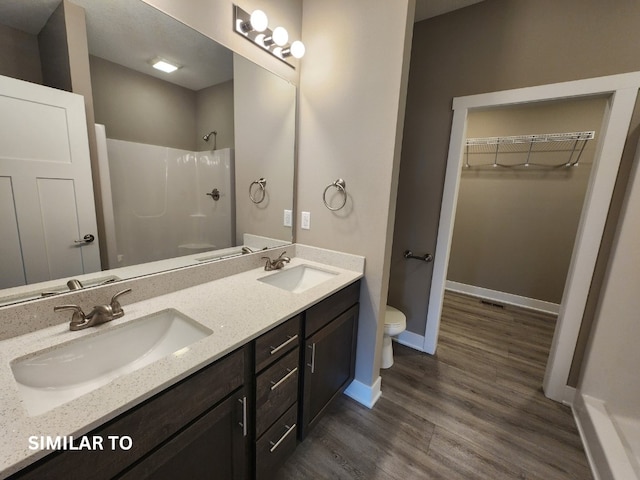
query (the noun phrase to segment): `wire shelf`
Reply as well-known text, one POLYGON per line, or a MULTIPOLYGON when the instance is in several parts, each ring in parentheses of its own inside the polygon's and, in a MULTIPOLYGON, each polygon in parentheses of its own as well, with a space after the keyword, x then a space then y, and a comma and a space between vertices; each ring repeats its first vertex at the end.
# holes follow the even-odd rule
POLYGON ((465 167, 484 166, 509 167, 528 166, 535 166, 551 168, 568 167, 577 165, 587 142, 595 138, 595 131, 540 134, 475 138, 468 138, 465 143, 465 154, 466 158, 465 167), (550 152, 569 152, 569 157, 567 161, 560 164, 549 164, 530 162, 532 155, 550 152), (509 164, 498 162, 499 154, 513 154, 522 153, 527 155, 524 163, 509 164), (469 155, 475 154, 494 154, 493 163, 469 164, 469 155))

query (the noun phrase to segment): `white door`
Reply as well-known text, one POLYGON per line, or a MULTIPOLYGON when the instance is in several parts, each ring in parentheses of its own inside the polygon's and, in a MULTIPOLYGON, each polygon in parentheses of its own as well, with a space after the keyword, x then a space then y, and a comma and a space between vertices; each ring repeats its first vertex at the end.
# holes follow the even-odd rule
POLYGON ((82 96, 6 77, 0 75, 0 266, 0 288, 4 288, 99 271, 100 263, 84 102, 82 96))

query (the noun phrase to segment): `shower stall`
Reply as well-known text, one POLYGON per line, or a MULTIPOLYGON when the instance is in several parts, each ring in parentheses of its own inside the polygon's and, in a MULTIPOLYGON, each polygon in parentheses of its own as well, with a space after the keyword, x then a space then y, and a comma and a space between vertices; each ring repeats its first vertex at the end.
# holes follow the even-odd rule
POLYGON ((198 152, 112 139, 106 140, 110 176, 117 255, 117 263, 109 267, 122 267, 234 246, 235 224, 235 187, 233 150, 229 148, 198 152))

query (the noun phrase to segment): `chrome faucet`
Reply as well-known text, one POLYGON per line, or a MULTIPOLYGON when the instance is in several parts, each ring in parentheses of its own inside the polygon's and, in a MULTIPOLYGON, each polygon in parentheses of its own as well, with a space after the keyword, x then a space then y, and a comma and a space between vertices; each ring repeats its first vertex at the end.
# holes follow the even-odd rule
POLYGON ((73 314, 69 326, 72 331, 80 330, 97 325, 108 322, 115 319, 120 318, 124 315, 124 311, 117 298, 122 295, 131 292, 130 288, 114 294, 109 304, 95 306, 89 314, 85 315, 81 307, 72 304, 68 305, 55 306, 54 311, 59 311, 72 310, 73 314))
POLYGON ((269 271, 273 270, 282 269, 285 263, 289 263, 291 259, 285 255, 286 251, 284 251, 274 260, 272 260, 268 257, 261 257, 262 260, 266 260, 265 267, 265 271, 269 271))
POLYGON ((245 254, 254 253, 258 251, 267 250, 268 248, 266 246, 260 249, 251 249, 250 247, 244 246, 243 246, 241 250, 242 254, 245 254))

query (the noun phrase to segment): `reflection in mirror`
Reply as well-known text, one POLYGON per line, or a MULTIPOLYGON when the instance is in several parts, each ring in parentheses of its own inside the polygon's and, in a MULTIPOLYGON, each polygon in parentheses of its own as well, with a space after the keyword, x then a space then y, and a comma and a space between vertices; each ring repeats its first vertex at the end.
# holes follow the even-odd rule
MULTIPOLYGON (((25 274, 22 281, 1 278, 0 304, 40 297, 40 293, 66 292, 69 278, 78 278, 84 287, 236 255, 245 252, 268 248, 292 242, 292 228, 283 224, 283 211, 292 209, 295 126, 295 87, 143 2, 128 0, 97 2, 93 0, 72 0, 73 5, 53 0, 25 0, 0 7, 0 36, 18 42, 23 64, 0 70, 0 74, 47 85, 44 58, 45 50, 51 50, 50 24, 66 20, 66 29, 75 28, 78 22, 68 21, 70 10, 80 7, 85 11, 93 110, 96 124, 97 148, 93 174, 100 177, 102 206, 97 213, 106 227, 94 233, 102 248, 102 273, 95 268, 70 270, 31 279, 25 274), (260 178, 266 178, 265 200, 257 205, 249 199, 249 185, 260 178), (155 70, 150 63, 159 58, 179 66, 173 74, 155 70)), ((100 248, 97 241, 73 247, 83 253, 100 248)), ((0 42, 0 61, 13 53, 6 42, 0 42)), ((19 219, 13 220, 16 231, 22 228, 19 219)), ((0 150, 0 169, 6 155, 0 150)), ((87 233, 77 229, 80 240, 87 233)), ((26 250, 18 244, 22 257, 26 250)))

